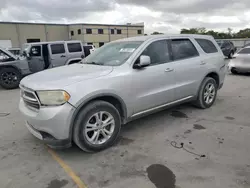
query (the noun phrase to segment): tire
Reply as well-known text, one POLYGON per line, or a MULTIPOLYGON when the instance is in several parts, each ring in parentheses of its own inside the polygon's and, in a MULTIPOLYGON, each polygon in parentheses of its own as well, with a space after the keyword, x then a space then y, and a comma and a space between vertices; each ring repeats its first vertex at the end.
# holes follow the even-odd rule
POLYGON ((229 59, 232 59, 234 54, 234 52, 232 50, 228 56, 229 59))
POLYGON ((14 89, 19 87, 19 83, 20 83, 22 77, 20 72, 17 69, 9 67, 4 68, 0 69, 0 84, 3 88, 8 89, 14 89))
POLYGON ((234 74, 238 74, 238 73, 235 68, 231 68, 231 73, 234 74))
POLYGON ((73 132, 73 139, 77 146, 86 152, 97 152, 105 149, 112 146, 116 141, 120 134, 121 126, 121 118, 119 113, 117 109, 111 104, 107 102, 103 101, 95 101, 90 103, 80 111, 76 119, 73 132), (99 128, 105 125, 104 120, 107 120, 108 117, 113 118, 112 122, 104 128, 99 128), (110 134, 108 139, 104 142, 105 139, 104 134, 107 130, 113 134, 110 134), (99 141, 89 141, 93 138, 97 139, 99 141), (96 117, 97 115, 99 119, 104 119, 99 122, 96 117), (87 131, 87 126, 89 129, 97 129, 95 130, 87 131), (101 111, 104 114, 100 115, 101 111), (97 134, 99 136, 93 136, 97 134), (100 137, 100 142, 98 139, 100 137), (103 130, 106 129, 106 131, 103 130), (87 125, 88 122, 88 127, 87 125))
POLYGON ((217 89, 218 87, 215 80, 214 79, 210 77, 206 77, 203 81, 200 87, 200 89, 198 93, 197 99, 194 104, 195 104, 196 107, 203 109, 210 108, 214 103, 216 99, 217 93, 217 89), (213 86, 214 89, 213 92, 212 92, 208 95, 211 96, 211 98, 207 103, 206 100, 205 95, 209 86, 213 86), (213 99, 212 97, 213 96, 213 99))

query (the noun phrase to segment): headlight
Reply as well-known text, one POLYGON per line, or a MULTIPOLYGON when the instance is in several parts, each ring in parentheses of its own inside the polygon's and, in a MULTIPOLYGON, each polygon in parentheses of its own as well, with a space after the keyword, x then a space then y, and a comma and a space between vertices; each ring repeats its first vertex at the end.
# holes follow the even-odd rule
POLYGON ((61 105, 65 103, 70 99, 70 95, 65 91, 61 90, 58 90, 54 91, 37 91, 37 94, 39 98, 41 104, 46 106, 61 105))

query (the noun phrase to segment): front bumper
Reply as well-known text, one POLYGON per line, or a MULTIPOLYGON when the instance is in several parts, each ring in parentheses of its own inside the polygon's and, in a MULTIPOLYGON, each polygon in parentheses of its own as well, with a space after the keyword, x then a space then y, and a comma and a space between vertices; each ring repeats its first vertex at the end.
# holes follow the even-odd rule
POLYGON ((38 110, 34 110, 29 108, 24 102, 22 98, 20 100, 19 108, 22 113, 25 117, 26 121, 26 125, 28 129, 33 135, 47 144, 51 147, 56 148, 62 148, 69 147, 71 144, 70 129, 71 121, 75 108, 71 105, 68 102, 61 106, 49 107, 42 107, 38 110))

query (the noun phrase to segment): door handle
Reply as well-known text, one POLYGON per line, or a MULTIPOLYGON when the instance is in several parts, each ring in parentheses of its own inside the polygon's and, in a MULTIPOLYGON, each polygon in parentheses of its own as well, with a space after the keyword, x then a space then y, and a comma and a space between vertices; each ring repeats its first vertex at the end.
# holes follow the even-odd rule
POLYGON ((171 68, 167 68, 166 67, 165 72, 171 72, 175 70, 171 68))
POLYGON ((203 61, 199 64, 201 65, 205 65, 207 63, 203 61))
POLYGON ((65 55, 61 55, 61 57, 67 57, 65 55))

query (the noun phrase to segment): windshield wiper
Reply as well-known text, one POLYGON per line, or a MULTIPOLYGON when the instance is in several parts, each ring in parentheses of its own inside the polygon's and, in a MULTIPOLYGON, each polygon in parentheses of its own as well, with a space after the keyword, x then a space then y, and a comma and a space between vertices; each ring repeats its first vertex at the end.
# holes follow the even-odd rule
POLYGON ((97 62, 85 62, 85 64, 89 64, 98 65, 103 65, 103 63, 97 62))

